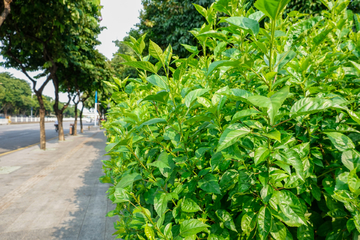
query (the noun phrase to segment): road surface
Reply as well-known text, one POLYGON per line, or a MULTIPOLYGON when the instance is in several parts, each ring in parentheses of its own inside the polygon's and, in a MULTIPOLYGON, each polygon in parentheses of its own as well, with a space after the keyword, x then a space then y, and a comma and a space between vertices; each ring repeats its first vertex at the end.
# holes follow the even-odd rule
MULTIPOLYGON (((39 143, 40 141, 40 128, 39 123, 33 123, 29 124, 22 124, 4 125, 0 125, 0 154, 20 148, 39 143)), ((50 139, 58 136, 58 134, 55 130, 54 123, 50 122, 45 124, 46 138, 50 139)), ((71 122, 63 122, 65 134, 69 133, 69 129, 71 122)), ((78 132, 80 128, 79 121, 78 124, 78 132)), ((89 125, 89 123, 84 123, 85 126, 89 125)))

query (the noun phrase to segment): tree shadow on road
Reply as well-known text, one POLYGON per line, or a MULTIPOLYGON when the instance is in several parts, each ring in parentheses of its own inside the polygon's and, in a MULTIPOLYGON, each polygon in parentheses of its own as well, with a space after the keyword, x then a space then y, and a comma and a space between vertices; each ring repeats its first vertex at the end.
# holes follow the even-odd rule
POLYGON ((65 216, 61 222, 60 227, 56 228, 52 236, 56 239, 94 239, 98 240, 105 239, 115 239, 112 235, 115 231, 113 224, 117 219, 117 217, 110 218, 106 217, 106 213, 114 209, 115 207, 107 197, 106 192, 108 188, 108 184, 101 184, 98 179, 103 175, 102 170, 102 164, 101 160, 107 159, 107 156, 103 156, 105 153, 104 149, 105 145, 104 138, 101 133, 94 136, 92 140, 85 143, 83 146, 90 149, 88 150, 96 154, 91 153, 92 159, 87 162, 87 167, 69 183, 80 185, 76 187, 72 195, 71 199, 67 199, 70 203, 68 208, 65 212, 65 216))

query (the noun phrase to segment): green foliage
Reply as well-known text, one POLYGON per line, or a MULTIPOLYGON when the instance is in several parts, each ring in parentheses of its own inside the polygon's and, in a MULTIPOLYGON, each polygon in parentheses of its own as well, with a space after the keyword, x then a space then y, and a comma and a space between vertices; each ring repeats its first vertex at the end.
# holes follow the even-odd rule
POLYGON ((6 116, 9 113, 18 114, 22 113, 23 114, 30 111, 31 107, 33 106, 33 102, 31 98, 31 89, 28 83, 24 80, 16 79, 11 74, 4 72, 6 73, 0 73, 0 108, 6 116))
MULTIPOLYGON (((323 3, 330 2, 335 2, 333 1, 309 0, 293 0, 291 1, 290 1, 285 12, 283 13, 287 14, 291 12, 292 11, 297 11, 301 13, 310 14, 320 14, 322 10, 327 10, 327 6, 323 3)), ((360 13, 360 1, 358 0, 352 0, 348 6, 349 9, 356 13, 360 13)), ((247 8, 253 7, 256 0, 247 0, 246 2, 248 7, 247 8)))
POLYGON ((192 53, 188 58, 173 57, 175 68, 170 62, 172 50, 170 46, 165 52, 151 41, 147 57, 138 52, 145 45, 144 38, 132 41, 132 47, 138 58, 124 64, 138 68, 138 79, 120 79, 112 85, 113 93, 107 122, 103 126, 107 129, 108 143, 106 149, 111 159, 103 162, 104 175, 99 181, 112 184, 107 194, 116 207, 108 216, 119 215, 115 235, 123 239, 337 239, 358 239, 360 234, 360 138, 359 85, 360 31, 353 32, 354 16, 347 8, 348 1, 340 0, 332 3, 331 9, 320 16, 304 16, 298 13, 289 14, 284 20, 282 11, 288 1, 260 1, 256 4, 263 13, 237 5, 237 1, 219 0, 208 9, 197 8, 208 22, 192 32, 207 54, 200 54, 187 46, 192 53), (259 24, 264 14, 267 18, 263 27, 259 24), (158 61, 149 64, 150 55, 158 61), (230 16, 216 20, 222 13, 230 16))
POLYGON ((140 16, 140 24, 138 25, 136 30, 142 33, 147 33, 146 42, 149 39, 158 44, 162 49, 166 49, 167 45, 171 45, 175 54, 181 57, 185 57, 188 56, 188 52, 180 44, 194 45, 198 44, 189 31, 194 28, 200 28, 204 21, 204 17, 198 14, 193 4, 199 5, 205 8, 209 7, 215 0, 184 0, 180 1, 176 0, 165 1, 157 0, 142 0, 143 8, 144 8, 140 16))

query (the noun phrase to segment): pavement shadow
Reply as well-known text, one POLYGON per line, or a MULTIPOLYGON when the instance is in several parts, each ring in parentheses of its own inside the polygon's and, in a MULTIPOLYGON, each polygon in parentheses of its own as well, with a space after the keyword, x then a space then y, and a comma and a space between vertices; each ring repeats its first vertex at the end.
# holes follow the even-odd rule
POLYGON ((68 199, 70 207, 66 210, 67 216, 63 220, 60 226, 56 228, 52 235, 56 239, 79 239, 83 240, 91 239, 102 240, 115 239, 112 235, 115 231, 113 223, 117 221, 117 217, 110 218, 106 217, 106 213, 114 209, 115 207, 107 197, 108 184, 101 184, 98 179, 103 175, 102 168, 102 164, 101 160, 105 160, 109 158, 104 156, 105 139, 102 132, 93 136, 93 139, 85 143, 84 147, 88 148, 91 153, 92 159, 87 162, 87 166, 77 179, 81 178, 81 185, 75 189, 72 199, 68 199))

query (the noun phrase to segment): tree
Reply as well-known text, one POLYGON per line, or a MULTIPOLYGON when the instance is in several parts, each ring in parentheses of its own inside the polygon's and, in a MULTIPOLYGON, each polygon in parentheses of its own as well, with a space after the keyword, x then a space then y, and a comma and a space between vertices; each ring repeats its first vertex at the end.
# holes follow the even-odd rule
POLYGON ((82 123, 83 112, 84 108, 87 103, 88 98, 89 100, 90 95, 87 93, 83 93, 80 99, 80 100, 82 104, 82 106, 80 112, 80 132, 83 133, 83 121, 82 123))
POLYGON ((21 70, 28 78, 32 83, 32 87, 39 103, 40 127, 40 149, 46 149, 45 123, 44 119, 45 115, 45 107, 42 95, 43 90, 47 83, 51 81, 54 73, 57 69, 57 65, 53 65, 52 62, 65 64, 66 60, 63 53, 64 44, 69 36, 65 34, 65 28, 70 26, 63 23, 68 23, 74 10, 68 8, 70 1, 26 1, 18 0, 12 3, 12 10, 8 17, 9 19, 2 26, 0 32, 0 39, 2 43, 1 52, 5 60, 3 65, 21 70), (34 78, 30 77, 28 73, 32 71, 42 71, 42 73, 34 78), (37 89, 37 79, 40 77, 46 77, 44 83, 37 89))
MULTIPOLYGON (((59 123, 59 140, 64 140, 64 134, 62 126, 62 115, 67 106, 66 105, 60 110, 58 106, 58 97, 59 91, 67 91, 69 95, 69 103, 71 99, 69 94, 73 93, 80 94, 81 89, 86 89, 95 84, 91 81, 94 80, 92 74, 99 71, 96 64, 99 62, 104 66, 105 57, 101 57, 95 48, 100 42, 96 39, 102 29, 99 25, 100 13, 100 7, 97 1, 90 2, 82 0, 84 1, 73 1, 71 7, 77 11, 78 15, 74 16, 69 20, 76 28, 67 28, 68 34, 70 37, 66 43, 64 49, 66 49, 64 52, 67 60, 67 64, 61 65, 53 71, 52 76, 53 82, 55 89, 55 99, 54 110, 57 116, 59 123)), ((57 63, 53 60, 51 60, 51 66, 56 67, 57 63)), ((77 125, 77 115, 75 121, 75 125, 77 125)))
POLYGON ((12 0, 2 0, 4 1, 0 3, 0 11, 2 12, 0 16, 0 26, 1 26, 9 14, 11 10, 10 3, 11 5, 12 0))
POLYGON ((20 112, 24 113, 25 111, 30 109, 32 105, 31 100, 31 89, 28 83, 24 80, 16 79, 11 74, 4 72, 6 73, 0 73, 0 82, 1 86, 0 97, 0 110, 4 110, 3 111, 6 118, 10 109, 14 114, 17 110, 18 114, 20 112))
MULTIPOLYGON (((53 100, 51 97, 44 95, 42 96, 45 109, 45 116, 47 116, 53 114, 54 114, 53 107, 54 98, 53 100)), ((39 116, 40 114, 40 108, 39 103, 37 100, 36 94, 35 96, 34 94, 32 98, 33 108, 33 113, 35 116, 39 116)))
MULTIPOLYGON (((137 77, 137 72, 135 68, 124 65, 121 63, 128 61, 124 59, 124 58, 128 59, 127 55, 128 56, 136 57, 136 55, 129 46, 118 40, 114 41, 114 42, 118 49, 111 61, 111 67, 115 73, 116 77, 120 79, 125 79, 126 77, 135 78, 137 77)), ((128 37, 123 40, 126 41, 128 37)))
MULTIPOLYGON (((57 1, 53 0, 47 1, 26 1, 18 0, 13 3, 11 12, 9 15, 10 21, 6 21, 0 31, 0 39, 2 43, 1 52, 5 59, 4 65, 8 67, 13 67, 22 70, 33 84, 33 90, 38 99, 40 108, 40 145, 41 149, 45 149, 46 144, 45 139, 45 131, 44 124, 45 108, 42 96, 42 92, 46 84, 52 80, 55 87, 55 95, 54 110, 59 122, 59 140, 64 140, 64 135, 62 127, 62 114, 66 107, 65 105, 59 110, 59 99, 58 95, 60 90, 71 89, 71 83, 64 78, 59 78, 58 71, 66 71, 69 64, 69 56, 71 52, 76 52, 80 48, 78 39, 85 39, 87 45, 85 47, 94 46, 99 43, 95 38, 100 31, 99 24, 99 1, 71 0, 57 1), (33 79, 28 75, 28 71, 35 71, 40 70, 44 72, 33 79), (38 77, 46 77, 46 81, 37 90, 36 86, 38 77)), ((67 76, 64 72, 61 76, 67 76)))
MULTIPOLYGON (((175 55, 182 57, 188 56, 188 51, 180 44, 197 45, 195 38, 189 31, 194 28, 198 28, 202 26, 204 19, 197 11, 193 4, 197 4, 207 8, 215 1, 213 0, 181 0, 183 1, 175 0, 166 1, 158 0, 142 0, 143 8, 140 15, 140 23, 136 25, 136 28, 130 31, 129 35, 138 38, 138 36, 147 33, 145 43, 150 39, 159 45, 163 50, 170 44, 172 47, 175 55)), ((128 39, 124 39, 125 42, 128 39)))

